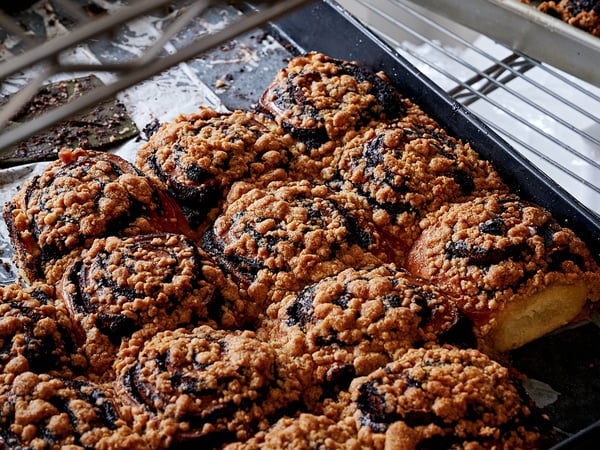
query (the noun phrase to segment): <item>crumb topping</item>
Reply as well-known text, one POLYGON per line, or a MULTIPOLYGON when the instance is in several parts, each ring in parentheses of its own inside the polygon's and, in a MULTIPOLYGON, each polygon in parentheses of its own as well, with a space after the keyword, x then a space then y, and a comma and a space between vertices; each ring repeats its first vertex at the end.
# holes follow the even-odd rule
POLYGON ((427 219, 429 225, 414 245, 408 257, 408 267, 410 271, 437 283, 457 298, 460 308, 476 322, 485 323, 516 295, 526 297, 554 283, 572 284, 577 283, 589 284, 591 298, 595 297, 594 291, 598 291, 599 277, 595 263, 585 245, 571 230, 561 227, 551 216, 549 212, 538 206, 521 201, 512 196, 487 196, 468 202, 449 205, 427 219))
POLYGON ((477 443, 489 449, 496 445, 502 448, 537 448, 549 444, 546 440, 550 427, 549 421, 534 411, 519 385, 507 369, 477 350, 471 349, 460 349, 448 346, 427 348, 411 349, 396 361, 363 377, 354 380, 350 388, 352 402, 347 409, 352 413, 359 428, 358 436, 362 443, 372 448, 398 448, 403 449, 426 448, 435 443, 446 448, 466 448, 477 443))
POLYGON ((72 324, 66 312, 57 307, 53 301, 54 291, 52 287, 40 284, 27 288, 15 284, 0 288, 0 369, 7 374, 18 374, 28 371, 39 373, 49 372, 60 373, 69 373, 77 367, 80 371, 85 364, 77 352, 72 333, 72 324))
MULTIPOLYGON (((152 184, 128 162, 115 155, 98 152, 62 149, 59 154, 59 160, 51 164, 41 175, 29 180, 18 193, 13 202, 5 207, 5 214, 14 229, 14 241, 23 244, 15 249, 32 280, 43 278, 44 267, 58 261, 72 251, 89 246, 94 238, 110 235, 133 235, 164 230, 170 231, 176 228, 176 219, 169 216, 172 211, 172 205, 162 205, 163 198, 152 184), (34 259, 29 258, 28 254, 35 255, 34 259)), ((57 276, 48 282, 55 283, 57 276)))
POLYGON ((584 30, 595 36, 600 37, 600 5, 597 1, 581 0, 562 0, 558 1, 543 1, 536 7, 540 11, 558 18, 568 24, 584 30))
POLYGON ((185 206, 184 211, 194 226, 198 226, 205 220, 208 210, 217 206, 233 182, 245 178, 249 178, 257 182, 261 177, 278 176, 271 173, 281 167, 287 162, 287 153, 292 141, 278 130, 275 124, 267 124, 266 119, 254 114, 238 110, 231 113, 220 113, 204 107, 200 112, 178 117, 173 121, 163 125, 137 154, 136 165, 156 182, 162 184, 180 204, 185 206))
POLYGON ((244 443, 239 442, 227 445, 224 450, 257 450, 265 448, 275 449, 306 450, 317 448, 331 450, 337 449, 356 450, 361 448, 356 435, 356 430, 350 425, 336 422, 325 416, 320 416, 306 413, 302 413, 295 417, 284 417, 279 420, 266 431, 261 431, 244 443))
POLYGON ((368 206, 355 196, 336 193, 322 185, 313 185, 307 181, 291 183, 271 183, 266 189, 254 188, 232 201, 203 238, 203 248, 244 284, 249 287, 249 293, 260 301, 265 301, 268 290, 275 284, 276 289, 287 291, 297 289, 308 282, 315 281, 351 266, 359 267, 379 261, 377 257, 387 259, 382 242, 370 223, 368 206))
POLYGON ((403 112, 404 106, 401 96, 385 78, 358 64, 337 60, 315 52, 292 59, 286 68, 280 71, 272 85, 268 87, 259 102, 259 108, 272 115, 300 139, 305 138, 308 142, 328 139, 337 140, 347 131, 365 124, 371 120, 390 119, 396 118, 403 112))
POLYGON ((394 359, 414 345, 435 341, 437 337, 448 331, 457 322, 457 310, 452 301, 437 288, 405 272, 389 266, 384 266, 369 270, 347 269, 336 276, 327 278, 303 289, 300 293, 286 297, 282 302, 270 308, 274 323, 269 327, 271 340, 281 345, 284 351, 292 356, 311 355, 316 367, 315 374, 317 384, 325 382, 333 383, 339 388, 343 388, 344 376, 348 381, 355 375, 365 375, 394 359))
POLYGON ((252 331, 231 331, 217 330, 207 326, 202 326, 189 331, 181 329, 163 332, 138 345, 135 339, 123 349, 117 364, 121 393, 129 398, 133 405, 135 422, 146 428, 145 435, 157 442, 178 442, 190 440, 197 442, 209 442, 216 436, 223 441, 248 438, 251 430, 257 427, 266 427, 266 419, 299 397, 298 388, 282 379, 278 379, 277 356, 272 346, 257 339, 252 331))
POLYGON ((0 377, 0 402, 1 406, 0 425, 3 431, 3 442, 13 448, 83 449, 87 448, 142 449, 148 448, 141 437, 133 432, 121 419, 113 403, 111 394, 98 386, 86 381, 70 380, 29 372, 24 372, 18 375, 5 374, 0 377))
POLYGON ((155 234, 123 239, 115 237, 96 240, 90 249, 83 254, 82 258, 75 261, 63 278, 59 293, 72 317, 87 336, 82 344, 86 352, 97 361, 94 370, 101 372, 106 369, 123 337, 144 326, 153 326, 161 330, 194 323, 208 316, 208 304, 212 301, 215 288, 213 283, 203 275, 217 269, 202 257, 199 250, 193 242, 181 235, 171 234, 155 234), (99 357, 104 353, 106 358, 99 357))

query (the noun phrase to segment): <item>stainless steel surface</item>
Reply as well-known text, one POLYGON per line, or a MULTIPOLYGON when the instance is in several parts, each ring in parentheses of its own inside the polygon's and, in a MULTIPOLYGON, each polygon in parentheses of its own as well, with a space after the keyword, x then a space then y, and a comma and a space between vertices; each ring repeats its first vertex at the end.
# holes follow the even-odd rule
MULTIPOLYGON (((465 105, 518 150, 598 215, 600 208, 600 88, 548 64, 542 62, 460 24, 451 19, 459 13, 447 11, 447 4, 460 2, 414 2, 395 0, 339 0, 341 4, 459 101, 465 105), (444 14, 436 14, 422 7, 426 3, 444 14)), ((486 28, 481 10, 492 7, 491 3, 504 3, 503 8, 514 8, 513 1, 464 1, 460 14, 471 23, 482 20, 478 28, 497 32, 505 26, 506 34, 510 35, 514 23, 524 24, 523 17, 508 24, 506 16, 493 27, 486 28)), ((545 42, 553 52, 562 52, 561 47, 555 44, 559 36, 554 36, 553 40, 545 42)), ((597 66, 600 56, 579 63, 597 66)), ((600 39, 589 35, 596 48, 600 39)), ((579 59, 592 58, 581 53, 579 59)))

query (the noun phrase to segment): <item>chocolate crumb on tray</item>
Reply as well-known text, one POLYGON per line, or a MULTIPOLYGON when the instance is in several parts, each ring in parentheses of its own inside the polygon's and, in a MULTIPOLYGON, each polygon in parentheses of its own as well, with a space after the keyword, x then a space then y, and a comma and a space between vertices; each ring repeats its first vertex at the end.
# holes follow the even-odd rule
MULTIPOLYGON (((88 150, 105 150, 134 137, 139 134, 138 128, 127 112, 123 104, 113 98, 100 103, 91 109, 56 124, 48 130, 30 137, 18 144, 0 152, 0 167, 4 167, 40 161, 53 160, 58 158, 58 150, 64 147, 73 149, 80 148, 88 150)), ((103 84, 101 80, 93 75, 55 82, 42 87, 39 91, 9 122, 7 129, 18 126, 55 108, 73 101, 103 84)), ((0 103, 8 101, 5 97, 0 103)))

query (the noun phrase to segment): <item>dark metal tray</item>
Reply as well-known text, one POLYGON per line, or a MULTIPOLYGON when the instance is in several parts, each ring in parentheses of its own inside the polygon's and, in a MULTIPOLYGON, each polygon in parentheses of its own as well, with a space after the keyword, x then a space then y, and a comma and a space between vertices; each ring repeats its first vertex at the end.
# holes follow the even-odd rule
MULTIPOLYGON (((468 142, 485 158, 491 161, 513 192, 550 210, 556 219, 576 232, 586 241, 596 260, 600 262, 600 218, 581 204, 552 180, 536 168, 519 153, 388 46, 380 40, 334 2, 326 1, 313 4, 283 18, 272 26, 285 42, 292 43, 297 52, 319 51, 333 57, 357 61, 378 70, 383 70, 402 93, 418 104, 451 134, 468 142)), ((600 328, 591 320, 577 326, 559 331, 519 349, 511 354, 511 363, 528 377, 527 389, 553 421, 562 440, 556 449, 577 449, 592 448, 600 428, 600 328)))

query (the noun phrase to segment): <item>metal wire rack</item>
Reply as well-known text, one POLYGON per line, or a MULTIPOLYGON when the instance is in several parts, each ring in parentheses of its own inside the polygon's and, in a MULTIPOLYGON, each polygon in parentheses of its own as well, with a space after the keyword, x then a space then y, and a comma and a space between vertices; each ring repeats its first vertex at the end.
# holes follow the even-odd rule
POLYGON ((600 211, 600 89, 578 78, 496 42, 474 31, 411 2, 402 0, 341 0, 341 4, 442 87, 457 100, 466 106, 525 156, 596 213, 600 211))
MULTIPOLYGON (((600 208, 600 89, 575 77, 500 44, 480 34, 405 0, 337 0, 340 4, 361 20, 492 128, 583 203, 598 213, 600 208)), ((249 9, 235 21, 212 33, 200 34, 179 47, 169 49, 169 43, 191 20, 216 2, 205 0, 187 0, 109 1, 111 8, 119 7, 118 14, 107 14, 94 18, 82 13, 82 0, 53 0, 39 3, 43 9, 51 7, 70 19, 68 29, 47 27, 42 38, 22 29, 14 17, 0 12, 0 31, 5 32, 4 46, 0 54, 0 79, 4 94, 7 88, 16 92, 11 103, 0 110, 0 128, 46 79, 59 73, 90 72, 111 72, 112 82, 71 103, 60 107, 15 129, 0 131, 0 148, 4 148, 115 93, 292 10, 308 0, 290 0, 260 3, 249 9), (73 62, 68 53, 80 43, 92 39, 113 40, 124 25, 135 21, 143 14, 159 15, 167 24, 158 36, 135 57, 89 64, 73 62), (16 73, 30 72, 28 82, 20 84, 13 79, 16 73)))
POLYGON ((74 0, 54 0, 40 4, 47 22, 39 37, 32 29, 25 30, 19 25, 19 17, 10 16, 0 10, 0 28, 6 35, 0 68, 0 81, 4 84, 11 84, 11 76, 24 72, 31 72, 26 81, 0 111, 0 130, 37 91, 42 84, 52 76, 61 73, 94 72, 109 72, 114 75, 111 83, 29 122, 27 125, 7 130, 0 135, 0 149, 19 142, 26 137, 99 102, 126 88, 144 80, 177 64, 257 27, 309 1, 305 0, 288 0, 276 2, 264 2, 246 6, 246 13, 237 20, 226 24, 224 28, 211 33, 200 33, 187 44, 171 52, 165 52, 166 45, 195 18, 208 8, 224 2, 214 2, 210 0, 185 0, 177 2, 170 0, 141 0, 111 4, 112 13, 96 17, 92 14, 84 15, 81 3, 74 0), (72 62, 67 54, 82 43, 94 39, 113 40, 121 28, 138 20, 142 15, 156 14, 168 24, 157 38, 133 58, 111 62, 91 63, 72 62), (68 29, 58 26, 63 30, 53 36, 48 33, 59 21, 54 18, 59 10, 62 16, 62 23, 69 22, 68 29))

